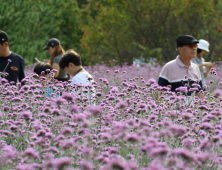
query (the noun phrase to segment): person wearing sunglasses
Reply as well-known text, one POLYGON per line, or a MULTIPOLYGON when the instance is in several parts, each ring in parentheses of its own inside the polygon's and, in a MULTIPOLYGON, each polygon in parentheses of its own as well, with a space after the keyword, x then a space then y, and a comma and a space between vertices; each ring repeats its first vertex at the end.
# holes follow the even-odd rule
POLYGON ((186 95, 190 96, 194 90, 197 95, 197 96, 202 98, 204 96, 198 92, 202 89, 202 87, 201 74, 199 68, 196 64, 192 63, 191 60, 196 56, 197 52, 197 45, 199 41, 197 40, 193 37, 189 35, 181 35, 183 36, 179 36, 176 40, 177 44, 177 50, 180 54, 175 59, 165 64, 162 69, 159 76, 158 83, 159 86, 164 86, 171 87, 171 91, 181 93, 181 92, 186 95), (192 86, 195 85, 195 87, 192 86))
POLYGON ((200 39, 198 44, 197 53, 196 57, 191 60, 193 63, 197 64, 200 70, 201 74, 203 87, 206 86, 206 81, 205 79, 207 75, 214 66, 214 64, 210 62, 205 62, 204 58, 202 57, 207 53, 205 52, 209 52, 209 42, 205 41, 207 40, 200 39))

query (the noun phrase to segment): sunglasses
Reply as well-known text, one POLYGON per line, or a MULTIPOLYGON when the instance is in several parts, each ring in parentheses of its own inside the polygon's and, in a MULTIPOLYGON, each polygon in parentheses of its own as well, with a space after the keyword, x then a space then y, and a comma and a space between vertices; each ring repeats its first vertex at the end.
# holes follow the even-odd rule
POLYGON ((198 46, 196 45, 198 44, 188 44, 190 45, 186 45, 191 49, 196 48, 196 50, 198 46))

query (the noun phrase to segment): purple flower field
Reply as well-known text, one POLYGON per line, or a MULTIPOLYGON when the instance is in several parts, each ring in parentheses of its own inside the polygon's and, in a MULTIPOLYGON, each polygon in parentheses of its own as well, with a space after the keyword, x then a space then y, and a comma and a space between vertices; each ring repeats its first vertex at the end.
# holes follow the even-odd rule
MULTIPOLYGON (((211 72, 207 79, 208 87, 203 100, 193 96, 193 102, 188 104, 186 96, 176 95, 160 87, 156 83, 161 67, 157 65, 145 65, 139 68, 135 66, 111 67, 100 65, 84 68, 93 75, 95 80, 93 84, 96 91, 92 104, 85 95, 78 95, 72 91, 73 87, 68 83, 60 83, 54 84, 54 81, 50 81, 43 87, 40 82, 47 81, 43 77, 37 78, 32 72, 32 68, 27 68, 27 77, 25 81, 26 85, 10 86, 4 79, 0 79, 1 98, 0 113, 0 170, 16 169, 21 170, 99 170, 165 170, 222 169, 222 93, 221 89, 222 85, 222 72, 220 62, 211 72), (52 97, 46 97, 46 87, 53 89, 52 97), (164 90, 159 100, 155 101, 155 93, 161 90, 164 90)), ((77 85, 80 93, 84 94, 86 90, 81 91, 82 87, 77 85)), ((87 86, 88 92, 93 86, 87 86)))

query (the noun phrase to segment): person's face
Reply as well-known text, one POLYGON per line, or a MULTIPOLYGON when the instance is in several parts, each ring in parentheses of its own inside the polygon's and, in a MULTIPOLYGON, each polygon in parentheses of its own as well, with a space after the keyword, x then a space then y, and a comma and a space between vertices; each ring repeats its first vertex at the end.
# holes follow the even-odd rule
POLYGON ((191 59, 195 57, 197 53, 197 45, 195 42, 194 44, 186 45, 185 45, 181 47, 180 48, 179 50, 181 55, 183 55, 185 57, 191 58, 191 59))
POLYGON ((5 57, 6 53, 7 46, 7 42, 2 43, 4 44, 0 44, 0 57, 5 57))
POLYGON ((49 49, 48 50, 50 55, 52 56, 55 51, 56 48, 54 47, 49 47, 49 49))
POLYGON ((205 55, 206 51, 204 50, 202 50, 201 53, 197 54, 201 57, 203 57, 205 55))
POLYGON ((65 67, 64 69, 70 76, 74 76, 73 72, 74 66, 74 64, 70 63, 69 63, 68 67, 65 67))

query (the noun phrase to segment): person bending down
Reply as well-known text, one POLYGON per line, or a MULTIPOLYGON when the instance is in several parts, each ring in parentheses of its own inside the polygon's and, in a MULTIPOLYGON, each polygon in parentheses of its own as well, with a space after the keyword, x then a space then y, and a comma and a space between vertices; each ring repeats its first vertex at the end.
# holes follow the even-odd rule
POLYGON ((77 83, 79 83, 85 86, 90 85, 91 85, 91 80, 93 80, 92 74, 91 76, 82 66, 81 60, 81 56, 76 52, 73 50, 69 50, 68 52, 64 54, 62 58, 61 58, 59 62, 59 66, 66 71, 69 75, 73 77, 71 81, 72 86, 73 85, 77 83))
MULTIPOLYGON (((45 89, 46 91, 46 95, 47 97, 51 97, 51 94, 54 93, 55 93, 56 86, 54 90, 50 87, 46 87, 48 81, 49 82, 53 77, 54 76, 49 74, 53 72, 50 71, 52 71, 52 67, 48 64, 42 63, 38 63, 34 68, 34 73, 38 74, 39 78, 40 79, 41 79, 41 84, 43 88, 44 89, 38 89, 41 90, 45 89), (44 78, 41 78, 42 76, 44 78)), ((58 98, 61 95, 57 95, 58 98)))
POLYGON ((74 90, 76 94, 82 93, 86 93, 87 94, 82 96, 87 96, 88 99, 90 104, 92 104, 91 100, 93 99, 91 97, 95 94, 95 90, 92 85, 94 80, 93 79, 92 75, 87 72, 82 66, 81 57, 78 53, 73 50, 68 50, 70 51, 66 52, 60 60, 59 63, 60 68, 64 69, 69 75, 73 77, 71 81, 71 85, 74 85, 79 87, 84 86, 82 89, 82 91, 79 91, 76 87, 74 90))

